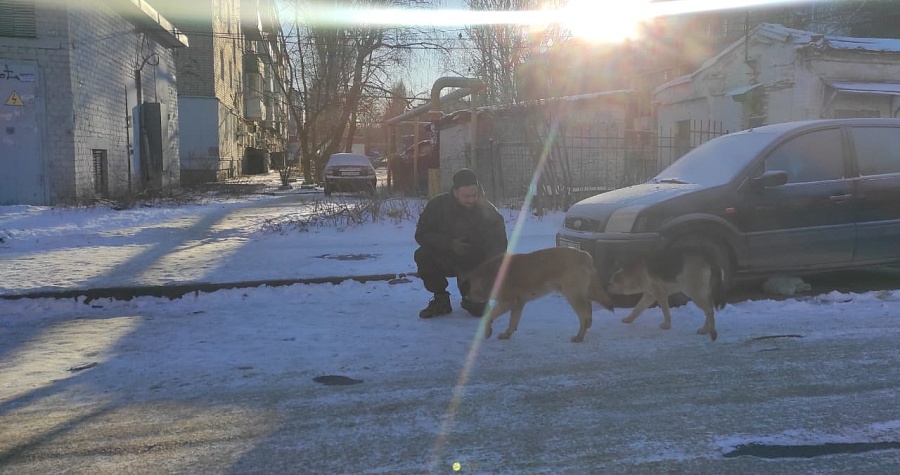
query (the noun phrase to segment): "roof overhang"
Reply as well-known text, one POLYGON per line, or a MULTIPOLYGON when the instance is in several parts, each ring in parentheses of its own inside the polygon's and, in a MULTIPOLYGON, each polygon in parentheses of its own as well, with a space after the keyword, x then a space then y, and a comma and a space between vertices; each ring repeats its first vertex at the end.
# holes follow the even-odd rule
POLYGON ((148 35, 161 45, 167 48, 174 48, 187 47, 189 44, 187 36, 178 29, 144 0, 115 0, 114 4, 118 5, 122 15, 140 31, 148 35))
POLYGON ((762 85, 758 83, 752 85, 740 87, 727 91, 724 95, 724 97, 731 97, 734 101, 738 102, 742 102, 748 92, 752 91, 762 85))
POLYGON ((861 82, 839 81, 826 81, 827 84, 837 92, 843 93, 862 94, 891 95, 900 96, 900 83, 883 83, 861 82))

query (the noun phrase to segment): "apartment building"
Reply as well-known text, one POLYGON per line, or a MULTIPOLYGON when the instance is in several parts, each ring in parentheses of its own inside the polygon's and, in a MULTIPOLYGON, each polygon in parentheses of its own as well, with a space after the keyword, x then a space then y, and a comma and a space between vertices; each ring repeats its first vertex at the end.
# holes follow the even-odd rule
POLYGON ((283 60, 276 37, 277 23, 273 0, 196 0, 188 4, 171 0, 162 0, 162 9, 191 40, 191 48, 177 51, 175 57, 178 73, 178 99, 180 114, 180 148, 182 185, 217 181, 241 175, 268 172, 270 154, 284 152, 288 109, 273 69, 283 60))

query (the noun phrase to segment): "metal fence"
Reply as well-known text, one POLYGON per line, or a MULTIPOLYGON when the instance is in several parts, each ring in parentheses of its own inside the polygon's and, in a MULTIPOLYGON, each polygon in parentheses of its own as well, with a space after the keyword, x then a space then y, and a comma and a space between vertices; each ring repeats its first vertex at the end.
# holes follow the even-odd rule
POLYGON ((491 201, 503 203, 522 201, 530 191, 537 208, 564 209, 576 201, 592 195, 646 181, 690 150, 711 139, 727 133, 719 123, 694 121, 689 128, 668 131, 624 130, 614 124, 586 127, 559 128, 554 140, 545 139, 549 134, 538 131, 532 135, 538 140, 517 142, 507 141, 491 141, 477 149, 477 172, 491 201))

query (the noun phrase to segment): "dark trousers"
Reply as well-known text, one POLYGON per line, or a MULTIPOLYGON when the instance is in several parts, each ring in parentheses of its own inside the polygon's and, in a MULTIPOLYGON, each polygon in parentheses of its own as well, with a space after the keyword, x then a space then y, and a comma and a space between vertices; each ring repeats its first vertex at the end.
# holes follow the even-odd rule
POLYGON ((461 269, 458 263, 454 262, 454 256, 437 253, 420 246, 414 253, 414 259, 418 268, 418 275, 422 280, 426 289, 435 294, 447 293, 448 282, 447 277, 457 277, 457 287, 462 297, 464 297, 468 294, 469 288, 469 282, 458 277, 461 269))

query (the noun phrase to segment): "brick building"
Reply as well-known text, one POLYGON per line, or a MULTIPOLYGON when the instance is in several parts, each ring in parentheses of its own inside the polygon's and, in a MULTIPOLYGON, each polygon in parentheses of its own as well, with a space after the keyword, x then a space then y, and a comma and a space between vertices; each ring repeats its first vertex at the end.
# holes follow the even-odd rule
POLYGON ((161 11, 189 36, 192 47, 176 52, 179 109, 181 114, 181 175, 183 185, 215 181, 240 175, 267 172, 270 154, 285 151, 286 122, 283 118, 288 114, 283 92, 276 81, 273 69, 283 57, 278 50, 274 4, 271 0, 196 0, 189 3, 178 0, 158 0, 161 11))
POLYGON ((143 0, 91 0, 80 2, 44 2, 37 0, 0 0, 0 139, 0 204, 47 204, 89 200, 97 197, 114 196, 145 188, 164 188, 178 185, 180 178, 178 144, 178 111, 173 50, 187 46, 187 38, 143 0), (138 102, 147 104, 136 109, 138 102))

